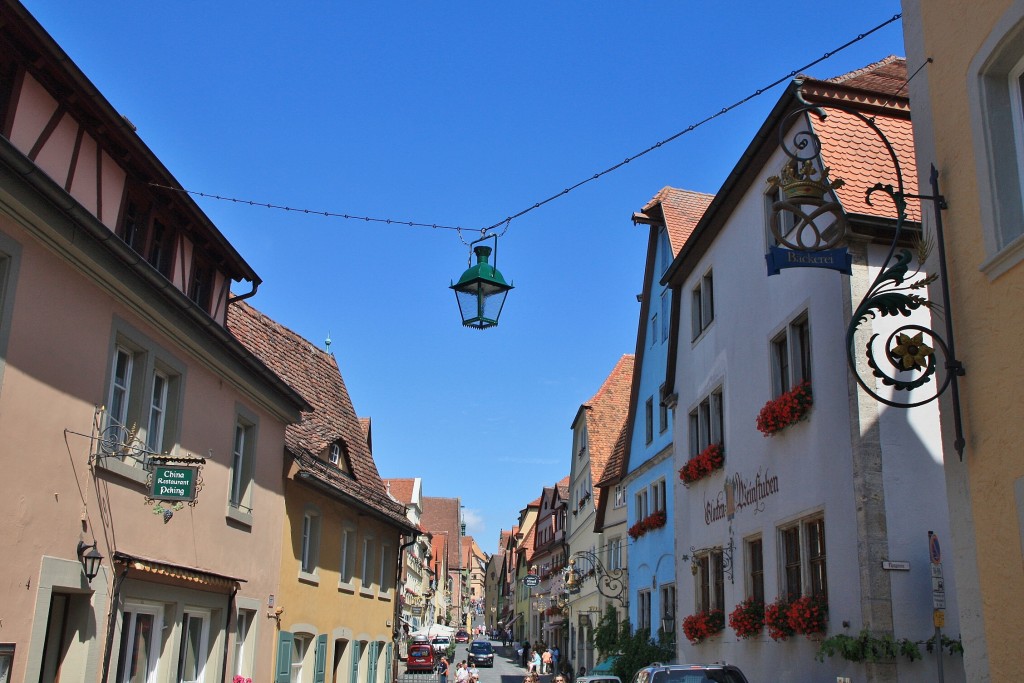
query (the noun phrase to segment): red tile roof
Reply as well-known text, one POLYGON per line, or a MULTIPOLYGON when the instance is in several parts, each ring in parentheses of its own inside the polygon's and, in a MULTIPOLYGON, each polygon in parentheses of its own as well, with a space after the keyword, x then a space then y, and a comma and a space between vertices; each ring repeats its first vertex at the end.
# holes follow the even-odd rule
POLYGON ((411 478, 392 478, 383 480, 393 498, 404 504, 411 504, 416 479, 411 478))
POLYGON ((847 87, 861 89, 892 96, 898 95, 905 98, 909 96, 907 89, 907 71, 905 59, 894 55, 890 55, 884 59, 864 67, 826 80, 831 83, 841 84, 847 87))
POLYGON ((633 376, 634 358, 633 354, 626 354, 621 357, 596 394, 584 404, 590 460, 591 481, 598 482, 602 479, 607 465, 611 459, 618 439, 627 417, 633 376))
POLYGON ((660 209, 667 229, 673 254, 677 255, 712 200, 714 195, 665 186, 643 207, 642 213, 651 215, 660 209))
POLYGON ((247 348, 313 407, 313 411, 303 412, 301 422, 286 426, 285 438, 287 451, 301 471, 358 503, 365 504, 389 520, 411 529, 403 506, 388 496, 369 449, 334 356, 320 349, 296 333, 271 319, 244 302, 237 302, 228 308, 227 328, 247 348), (340 440, 346 447, 351 476, 320 458, 328 445, 340 440))
POLYGON ((459 498, 428 497, 423 495, 422 500, 423 508, 421 518, 422 525, 433 533, 438 534, 442 533, 449 535, 448 554, 448 570, 461 569, 460 544, 461 531, 460 510, 461 504, 459 498))

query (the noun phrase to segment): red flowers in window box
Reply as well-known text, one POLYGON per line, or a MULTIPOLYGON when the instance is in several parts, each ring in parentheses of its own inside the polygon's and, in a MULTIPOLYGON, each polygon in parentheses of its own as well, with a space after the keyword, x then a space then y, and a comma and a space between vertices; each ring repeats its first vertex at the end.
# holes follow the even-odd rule
POLYGON ((679 471, 679 475, 685 486, 708 475, 714 471, 724 466, 724 449, 721 443, 710 445, 699 454, 687 462, 679 471))
POLYGON ((665 526, 667 519, 666 511, 656 511, 645 518, 638 521, 627 530, 628 535, 635 540, 644 535, 649 531, 665 526))
POLYGON ((769 604, 764 607, 764 622, 768 629, 768 634, 774 641, 784 640, 793 635, 795 631, 790 624, 788 615, 789 603, 783 598, 779 598, 774 602, 769 604))
POLYGON ((810 382, 805 380, 789 391, 774 399, 768 401, 761 410, 756 421, 757 429, 767 437, 772 436, 783 429, 804 418, 813 404, 813 400, 810 382))
POLYGON ((790 626, 794 632, 810 636, 824 633, 826 631, 828 618, 827 602, 821 597, 804 596, 793 600, 788 604, 787 615, 790 626))
POLYGON ((729 616, 729 624, 739 638, 746 639, 757 635, 762 631, 765 621, 765 606, 763 601, 752 598, 748 598, 738 604, 729 616))
POLYGON ((691 643, 696 644, 724 630, 725 618, 722 610, 714 609, 698 613, 685 617, 682 624, 684 634, 691 643))

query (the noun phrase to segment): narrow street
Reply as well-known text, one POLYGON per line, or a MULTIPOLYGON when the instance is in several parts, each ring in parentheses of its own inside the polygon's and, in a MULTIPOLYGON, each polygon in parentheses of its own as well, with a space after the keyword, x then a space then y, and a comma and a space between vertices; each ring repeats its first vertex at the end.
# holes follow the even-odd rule
MULTIPOLYGON (((514 646, 503 647, 500 641, 490 640, 495 650, 494 668, 483 667, 478 669, 480 677, 480 683, 522 683, 525 675, 525 670, 520 664, 514 646)), ((459 644, 456 649, 456 661, 463 661, 467 659, 468 651, 468 644, 459 644)), ((553 675, 541 675, 540 680, 545 683, 552 681, 553 675)), ((454 662, 451 670, 454 672, 454 662)), ((449 679, 453 680, 454 676, 449 679)))

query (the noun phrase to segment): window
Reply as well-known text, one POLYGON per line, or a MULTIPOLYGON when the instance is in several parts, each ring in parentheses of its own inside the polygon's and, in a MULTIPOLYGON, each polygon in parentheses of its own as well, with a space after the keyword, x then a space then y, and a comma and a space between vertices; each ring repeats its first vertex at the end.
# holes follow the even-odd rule
POLYGON ((658 423, 659 429, 659 433, 664 433, 668 428, 668 408, 666 400, 666 388, 665 384, 662 384, 659 389, 659 418, 658 423))
POLYGON ((626 489, 624 485, 619 484, 614 487, 614 491, 613 508, 620 508, 626 505, 626 489))
POLYGON ((653 439, 653 398, 649 397, 645 403, 645 434, 646 444, 650 444, 653 439))
POLYGON ((651 626, 651 593, 650 589, 638 590, 637 625, 638 631, 647 630, 649 633, 651 626))
MULTIPOLYGON (((666 620, 672 620, 675 628, 681 624, 674 624, 675 614, 676 610, 675 606, 676 602, 676 590, 674 584, 666 584, 661 586, 660 591, 660 596, 661 624, 664 625, 666 620)), ((675 633, 664 633, 666 637, 672 638, 675 633)))
POLYGON ((330 445, 329 452, 329 462, 334 465, 338 464, 340 460, 341 449, 339 444, 335 443, 330 445))
POLYGON ((706 397, 690 412, 688 422, 690 455, 692 459, 711 444, 724 442, 723 392, 720 387, 706 397))
POLYGON ((773 338, 771 343, 773 396, 778 396, 788 391, 801 382, 811 378, 810 344, 809 337, 809 322, 807 314, 803 313, 793 321, 787 325, 785 329, 773 338))
POLYGON ((662 292, 661 299, 661 318, 662 322, 661 329, 661 343, 667 342, 669 331, 670 294, 670 289, 666 289, 662 292))
POLYGON ((211 303, 216 271, 214 267, 205 259, 200 251, 196 248, 191 271, 191 276, 187 296, 204 311, 209 312, 211 303))
POLYGON ((314 509, 307 509, 303 516, 300 559, 300 573, 307 578, 315 577, 317 569, 321 518, 318 511, 314 509))
MULTIPOLYGON (((11 322, 13 311, 13 303, 20 263, 21 246, 0 232, 0 386, 1 386, 6 363, 8 339, 11 328, 11 322)), ((0 655, 0 667, 4 659, 0 655)))
POLYGON ((251 524, 251 514, 253 510, 255 449, 256 439, 256 430, 255 415, 249 412, 241 406, 236 406, 237 413, 234 428, 228 505, 229 515, 237 521, 251 524))
POLYGON ((129 604, 125 606, 122 616, 122 623, 116 679, 120 683, 140 683, 155 680, 159 653, 161 645, 162 621, 162 612, 157 607, 129 604))
POLYGON ((709 271, 692 291, 691 302, 692 336, 692 340, 696 340, 711 323, 714 318, 713 273, 709 271))
POLYGON ((622 568, 622 537, 616 537, 609 542, 607 549, 607 561, 609 570, 617 570, 622 568))
POLYGON ((153 374, 151 399, 149 413, 149 427, 147 433, 147 448, 153 453, 161 453, 163 442, 169 380, 167 375, 157 369, 153 374))
POLYGON ((391 585, 390 577, 392 572, 390 553, 390 546, 382 543, 380 555, 380 571, 378 585, 378 591, 381 596, 391 589, 391 585))
POLYGON ((660 256, 660 268, 662 277, 666 273, 671 264, 673 256, 670 244, 670 241, 667 229, 664 227, 660 227, 658 235, 658 249, 660 256))
POLYGON ((663 478, 651 484, 650 488, 651 494, 651 512, 667 512, 666 493, 666 480, 663 478))
POLYGON ((174 235, 172 230, 159 220, 153 220, 152 233, 147 252, 146 259, 150 264, 166 277, 170 278, 173 255, 173 249, 174 235))
POLYGON ((311 639, 311 635, 295 633, 292 640, 291 665, 291 674, 290 681, 293 683, 307 683, 303 678, 303 663, 309 650, 309 646, 311 639))
POLYGON ((650 346, 653 347, 658 342, 659 336, 658 313, 654 312, 651 317, 649 338, 650 336, 650 346))
POLYGON ((582 457, 582 456, 586 449, 587 443, 587 435, 585 423, 581 422, 577 427, 574 433, 574 450, 578 457, 582 457))
POLYGON ((779 532, 782 551, 783 589, 788 599, 804 596, 819 597, 827 600, 827 582, 825 532, 823 516, 806 519, 787 527, 781 528, 779 532))
POLYGON ((110 418, 123 426, 127 426, 134 354, 124 347, 118 346, 115 351, 111 382, 110 397, 108 403, 110 418))
POLYGON ((715 549, 695 557, 698 570, 696 578, 697 582, 697 611, 708 611, 712 609, 724 609, 724 574, 723 553, 721 549, 715 549))
POLYGON ((355 569, 357 549, 356 531, 351 528, 346 528, 342 530, 341 545, 341 555, 339 567, 341 583, 347 586, 351 586, 353 581, 355 569))
POLYGON ((784 238, 788 238, 792 241, 796 237, 789 238, 796 226, 796 214, 790 211, 780 211, 776 214, 773 207, 775 203, 786 199, 781 187, 775 187, 765 195, 766 231, 766 240, 769 247, 777 246, 779 243, 772 230, 772 223, 777 214, 779 225, 779 233, 784 238))
POLYGON ((209 614, 186 611, 183 617, 181 639, 179 649, 177 683, 202 683, 207 654, 207 645, 209 634, 209 614))
POLYGON ((371 591, 373 561, 374 559, 374 551, 373 540, 370 538, 364 538, 361 577, 361 592, 367 593, 371 591))
POLYGON ((763 559, 763 547, 761 537, 749 539, 746 543, 747 566, 748 570, 747 576, 748 586, 747 596, 754 599, 764 602, 764 582, 763 559))
POLYGON ((254 648, 255 633, 254 622, 257 611, 249 609, 239 609, 236 616, 234 647, 234 675, 250 677, 253 669, 252 662, 252 655, 254 648))
POLYGON ((636 522, 645 519, 649 516, 648 497, 648 490, 645 488, 635 494, 635 506, 636 522))

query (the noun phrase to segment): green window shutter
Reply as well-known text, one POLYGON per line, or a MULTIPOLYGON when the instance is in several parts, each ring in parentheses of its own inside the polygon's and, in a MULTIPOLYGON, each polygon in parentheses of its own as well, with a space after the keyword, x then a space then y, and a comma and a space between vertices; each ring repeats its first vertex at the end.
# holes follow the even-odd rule
POLYGON ((376 683, 378 649, 379 643, 375 641, 370 643, 369 642, 368 657, 368 683, 376 683))
POLYGON ((325 679, 327 644, 327 634, 322 634, 317 636, 315 653, 314 676, 314 683, 324 683, 325 679))
POLYGON ((385 664, 386 668, 385 673, 385 683, 392 683, 393 655, 393 644, 389 642, 385 647, 385 664))
POLYGON ((279 634, 277 652, 275 683, 290 683, 293 643, 293 634, 282 630, 279 634))
POLYGON ((360 651, 361 641, 354 641, 352 644, 352 663, 350 683, 360 683, 358 677, 359 667, 360 651))

